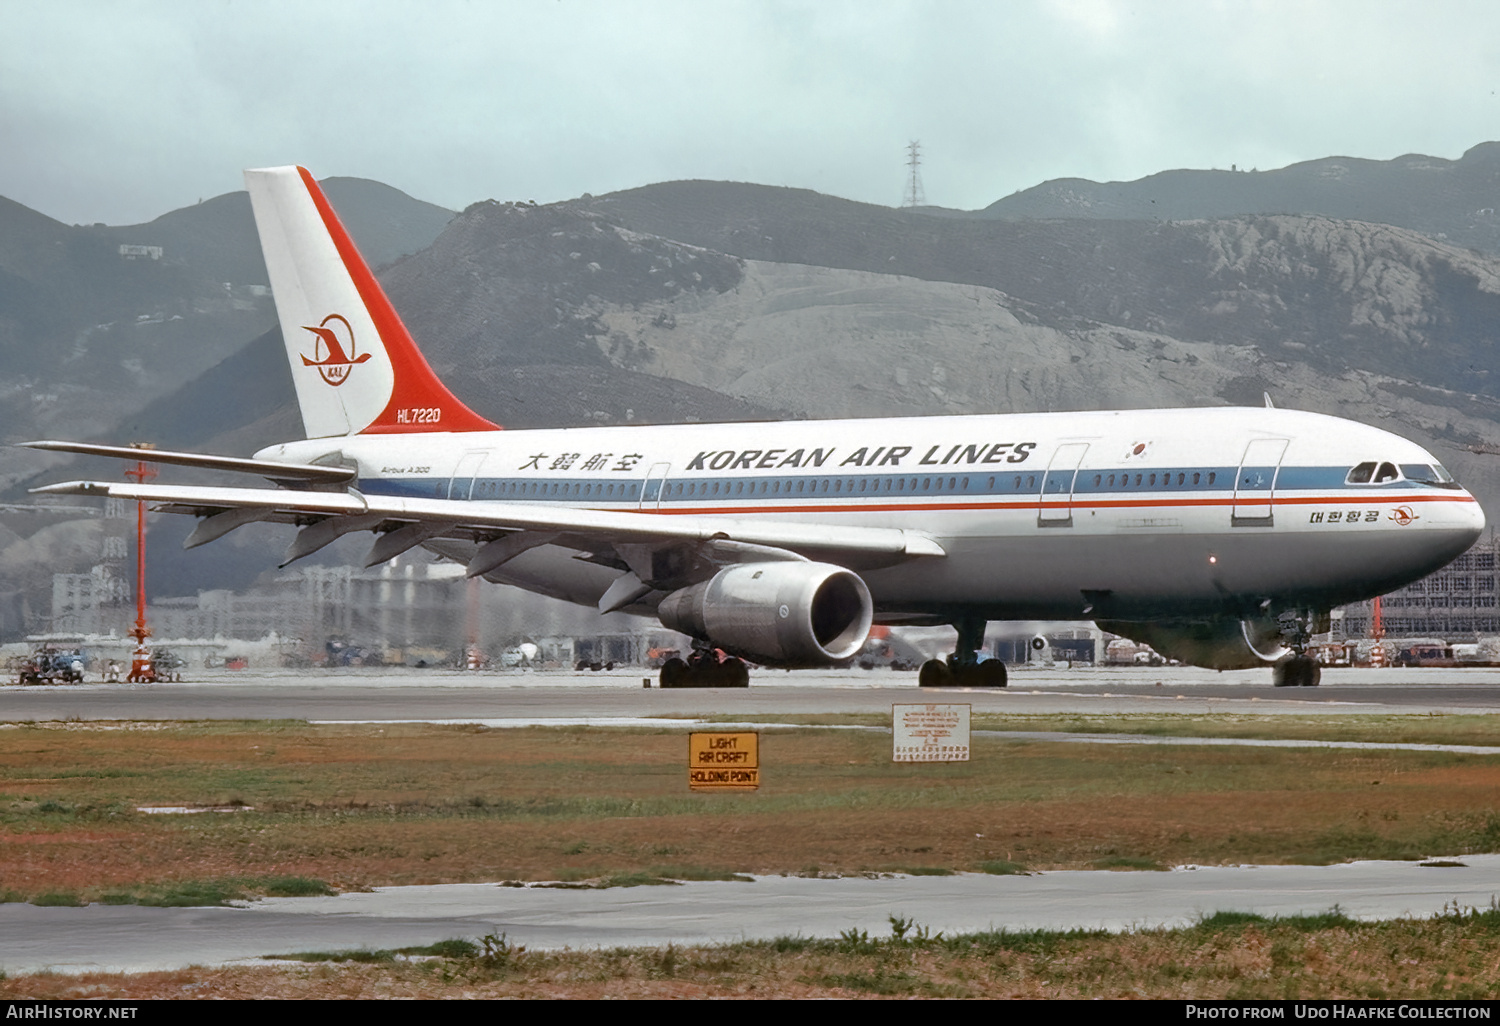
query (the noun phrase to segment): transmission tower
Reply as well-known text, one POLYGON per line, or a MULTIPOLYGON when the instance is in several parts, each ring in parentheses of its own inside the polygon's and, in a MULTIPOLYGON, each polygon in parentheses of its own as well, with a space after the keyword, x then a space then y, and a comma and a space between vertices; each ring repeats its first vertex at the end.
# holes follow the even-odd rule
POLYGON ((925 205, 925 196, 920 175, 920 141, 912 140, 907 147, 909 175, 903 203, 904 207, 912 208, 925 205))

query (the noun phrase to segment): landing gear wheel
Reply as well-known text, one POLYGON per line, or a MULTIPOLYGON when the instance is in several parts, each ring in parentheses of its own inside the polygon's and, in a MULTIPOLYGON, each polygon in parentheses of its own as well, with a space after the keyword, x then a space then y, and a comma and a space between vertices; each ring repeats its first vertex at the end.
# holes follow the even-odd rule
POLYGON ((999 659, 989 659, 974 666, 974 682, 972 686, 990 688, 1005 688, 1008 684, 1008 676, 1004 662, 999 659))
POLYGON ((920 687, 945 687, 954 685, 953 675, 947 664, 939 660, 933 659, 923 663, 919 670, 919 677, 918 682, 920 687))
POLYGON ((1273 687, 1307 687, 1318 686, 1321 678, 1321 667, 1313 658, 1303 655, 1292 655, 1279 660, 1273 667, 1273 687))
POLYGON ((747 688, 749 684, 748 666, 740 658, 730 657, 721 662, 712 656, 700 657, 694 656, 687 661, 677 658, 669 659, 662 667, 660 677, 660 688, 697 688, 726 687, 747 688))
POLYGON ((948 667, 950 678, 948 682, 953 686, 975 688, 1003 688, 1007 686, 1008 676, 1003 661, 991 659, 978 663, 971 663, 948 667))
POLYGON ((676 688, 685 686, 690 673, 688 664, 682 658, 674 657, 667 660, 660 669, 659 684, 661 688, 676 688))

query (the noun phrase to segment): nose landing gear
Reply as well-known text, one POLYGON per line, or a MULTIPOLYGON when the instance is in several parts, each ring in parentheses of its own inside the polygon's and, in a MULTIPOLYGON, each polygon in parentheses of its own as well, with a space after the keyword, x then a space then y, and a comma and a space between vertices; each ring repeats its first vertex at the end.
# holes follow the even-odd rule
POLYGON ((1321 666, 1313 657, 1306 655, 1306 648, 1314 628, 1314 621, 1326 619, 1327 614, 1315 614, 1305 611, 1292 611, 1280 614, 1281 631, 1284 642, 1291 652, 1274 663, 1272 669, 1272 681, 1274 687, 1311 687, 1319 685, 1321 677, 1321 666))

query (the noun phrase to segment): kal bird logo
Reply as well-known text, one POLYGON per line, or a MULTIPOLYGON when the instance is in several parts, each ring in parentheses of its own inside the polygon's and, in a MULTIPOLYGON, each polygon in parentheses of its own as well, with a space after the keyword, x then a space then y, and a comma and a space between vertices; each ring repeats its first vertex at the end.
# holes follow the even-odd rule
POLYGON ((1390 512, 1390 519, 1403 527, 1420 518, 1410 507, 1405 505, 1394 508, 1390 512))
POLYGON ((314 359, 309 359, 305 354, 301 358, 304 366, 317 368, 322 379, 330 386, 339 386, 347 380, 352 367, 368 361, 372 354, 368 353, 356 355, 355 343, 352 328, 345 318, 337 314, 329 314, 318 327, 304 326, 304 330, 312 332, 316 337, 314 359))

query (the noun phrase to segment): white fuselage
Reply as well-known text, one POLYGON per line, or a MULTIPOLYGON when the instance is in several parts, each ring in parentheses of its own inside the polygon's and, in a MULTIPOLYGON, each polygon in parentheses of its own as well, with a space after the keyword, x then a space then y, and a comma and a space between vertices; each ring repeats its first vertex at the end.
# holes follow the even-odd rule
MULTIPOLYGON (((335 452, 359 464, 357 488, 368 494, 702 515, 900 528, 929 535, 948 555, 857 568, 870 589, 879 619, 1173 619, 1253 615, 1270 607, 1327 608, 1389 591, 1444 566, 1478 539, 1486 520, 1475 498, 1454 483, 1419 479, 1416 468, 1439 465, 1424 449, 1391 433, 1338 418, 1296 411, 1249 408, 1198 409, 414 434, 367 434, 293 442, 262 450, 258 458, 308 462, 335 452), (1367 461, 1412 469, 1391 481, 1350 483, 1350 470, 1367 461)), ((552 544, 525 552, 488 577, 579 603, 595 604, 619 571, 575 558, 576 550, 552 544)), ((463 543, 449 541, 434 549, 464 559, 463 543)))

